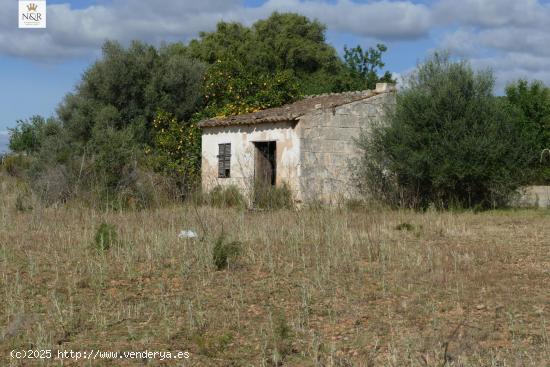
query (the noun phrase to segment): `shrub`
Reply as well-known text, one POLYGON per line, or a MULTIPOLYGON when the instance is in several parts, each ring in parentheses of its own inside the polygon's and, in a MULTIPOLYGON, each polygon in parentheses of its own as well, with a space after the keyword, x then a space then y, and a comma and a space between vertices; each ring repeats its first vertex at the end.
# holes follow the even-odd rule
POLYGON ((458 207, 477 207, 486 208, 506 205, 520 186, 528 182, 530 174, 529 165, 537 155, 529 140, 514 122, 519 112, 504 100, 492 96, 494 80, 490 71, 475 73, 466 62, 452 62, 448 55, 435 55, 420 65, 410 78, 408 86, 397 95, 397 103, 393 111, 389 111, 386 123, 373 126, 369 133, 364 132, 357 142, 363 153, 356 171, 359 186, 365 194, 393 206, 404 206, 425 209, 431 204, 439 208, 458 207))
POLYGON ((30 185, 32 189, 46 205, 50 205, 61 202, 62 203, 67 201, 72 196, 72 182, 74 179, 65 165, 55 165, 51 166, 44 166, 36 175, 31 172, 30 178, 30 185))
POLYGON ((244 207, 246 203, 245 199, 238 187, 234 185, 230 185, 225 187, 218 186, 211 190, 208 195, 207 202, 211 205, 217 207, 244 207))
MULTIPOLYGON (((506 86, 506 99, 521 111, 521 117, 516 122, 526 135, 531 137, 531 144, 540 151, 550 146, 550 88, 546 87, 541 81, 534 81, 529 83, 525 80, 519 80, 506 86)), ((532 167, 535 171, 534 184, 546 184, 550 183, 550 169, 540 159, 532 162, 532 167)))
POLYGON ((204 194, 200 187, 197 187, 193 190, 192 190, 186 194, 185 198, 185 202, 194 206, 200 206, 204 204, 208 204, 208 195, 204 194))
POLYGON ((242 245, 239 241, 226 242, 225 234, 221 234, 216 240, 213 249, 213 263, 217 270, 221 270, 227 268, 230 262, 234 261, 240 253, 242 245))
POLYGON ((94 239, 94 243, 97 250, 102 251, 106 251, 111 247, 119 243, 116 229, 114 225, 105 223, 101 223, 96 232, 94 239))
POLYGON ((93 137, 91 147, 93 156, 92 160, 93 164, 94 175, 99 184, 107 189, 109 194, 113 194, 132 184, 134 178, 133 174, 135 170, 136 160, 136 144, 132 137, 132 133, 130 129, 118 130, 110 127, 104 128, 97 125, 93 132, 93 137))
POLYGON ((3 158, 2 163, 3 167, 10 176, 17 177, 21 177, 24 173, 30 166, 30 159, 26 156, 22 154, 8 154, 3 158))
POLYGON ((18 193, 16 198, 15 205, 16 210, 20 212, 24 212, 30 210, 34 209, 31 205, 27 203, 28 197, 27 195, 23 195, 20 193, 18 193))
POLYGON ((284 183, 279 187, 256 184, 254 188, 254 204, 257 208, 273 210, 274 209, 289 209, 293 208, 294 204, 292 192, 288 184, 284 183))
POLYGON ((124 184, 119 186, 115 192, 108 196, 101 192, 95 200, 103 204, 116 210, 123 210, 127 209, 138 210, 148 209, 174 203, 181 198, 181 193, 173 177, 169 177, 137 167, 133 167, 129 170, 121 174, 124 184))
POLYGON ((9 146, 12 151, 17 152, 24 152, 28 154, 37 152, 40 148, 42 143, 47 137, 58 134, 61 129, 60 123, 54 118, 48 118, 47 120, 41 116, 37 115, 27 120, 18 120, 17 125, 14 129, 10 129, 10 137, 9 146))

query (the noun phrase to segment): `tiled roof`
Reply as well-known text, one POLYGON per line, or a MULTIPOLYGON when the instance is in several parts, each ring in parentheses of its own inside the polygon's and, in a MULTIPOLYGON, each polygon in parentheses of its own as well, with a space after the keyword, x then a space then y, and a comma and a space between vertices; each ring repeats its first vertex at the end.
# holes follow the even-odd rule
POLYGON ((212 127, 240 125, 247 125, 270 122, 293 121, 313 110, 320 109, 332 108, 353 102, 369 98, 379 94, 391 92, 395 90, 394 85, 378 84, 376 90, 369 90, 339 93, 333 93, 311 96, 305 98, 296 102, 279 107, 272 108, 250 113, 219 118, 214 118, 203 120, 199 123, 199 127, 203 128, 212 127))

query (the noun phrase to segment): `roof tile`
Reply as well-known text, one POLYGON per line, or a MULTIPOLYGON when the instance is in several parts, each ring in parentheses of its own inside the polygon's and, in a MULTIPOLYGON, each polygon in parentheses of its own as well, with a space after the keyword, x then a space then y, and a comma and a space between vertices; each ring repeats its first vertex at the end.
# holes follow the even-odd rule
POLYGON ((308 96, 296 102, 279 107, 271 108, 255 112, 218 118, 214 118, 202 120, 199 124, 200 128, 240 125, 248 125, 269 122, 294 121, 298 119, 302 116, 316 109, 321 109, 332 108, 360 100, 369 98, 379 94, 390 92, 395 90, 393 86, 382 91, 372 90, 356 91, 340 93, 329 93, 320 95, 308 96))

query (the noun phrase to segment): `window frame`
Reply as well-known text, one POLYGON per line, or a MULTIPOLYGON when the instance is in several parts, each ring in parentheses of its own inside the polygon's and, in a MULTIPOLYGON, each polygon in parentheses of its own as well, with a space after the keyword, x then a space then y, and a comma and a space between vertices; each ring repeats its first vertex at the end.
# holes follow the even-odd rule
POLYGON ((218 156, 217 154, 218 162, 218 178, 231 178, 231 143, 219 143, 218 146, 218 156))

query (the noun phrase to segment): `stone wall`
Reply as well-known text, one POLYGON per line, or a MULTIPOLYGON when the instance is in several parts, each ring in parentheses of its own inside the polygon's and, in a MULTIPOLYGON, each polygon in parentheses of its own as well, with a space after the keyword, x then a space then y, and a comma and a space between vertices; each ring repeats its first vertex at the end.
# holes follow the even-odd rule
POLYGON ((329 109, 318 109, 302 117, 297 127, 301 150, 300 151, 301 173, 299 181, 302 196, 305 201, 320 200, 327 203, 334 203, 357 195, 357 191, 352 179, 351 163, 359 156, 359 152, 354 141, 375 122, 382 122, 387 109, 392 107, 395 103, 395 93, 392 89, 367 99, 329 109))
POLYGON ((524 207, 550 208, 550 186, 529 186, 521 189, 521 196, 517 203, 513 203, 512 202, 513 206, 524 207))

